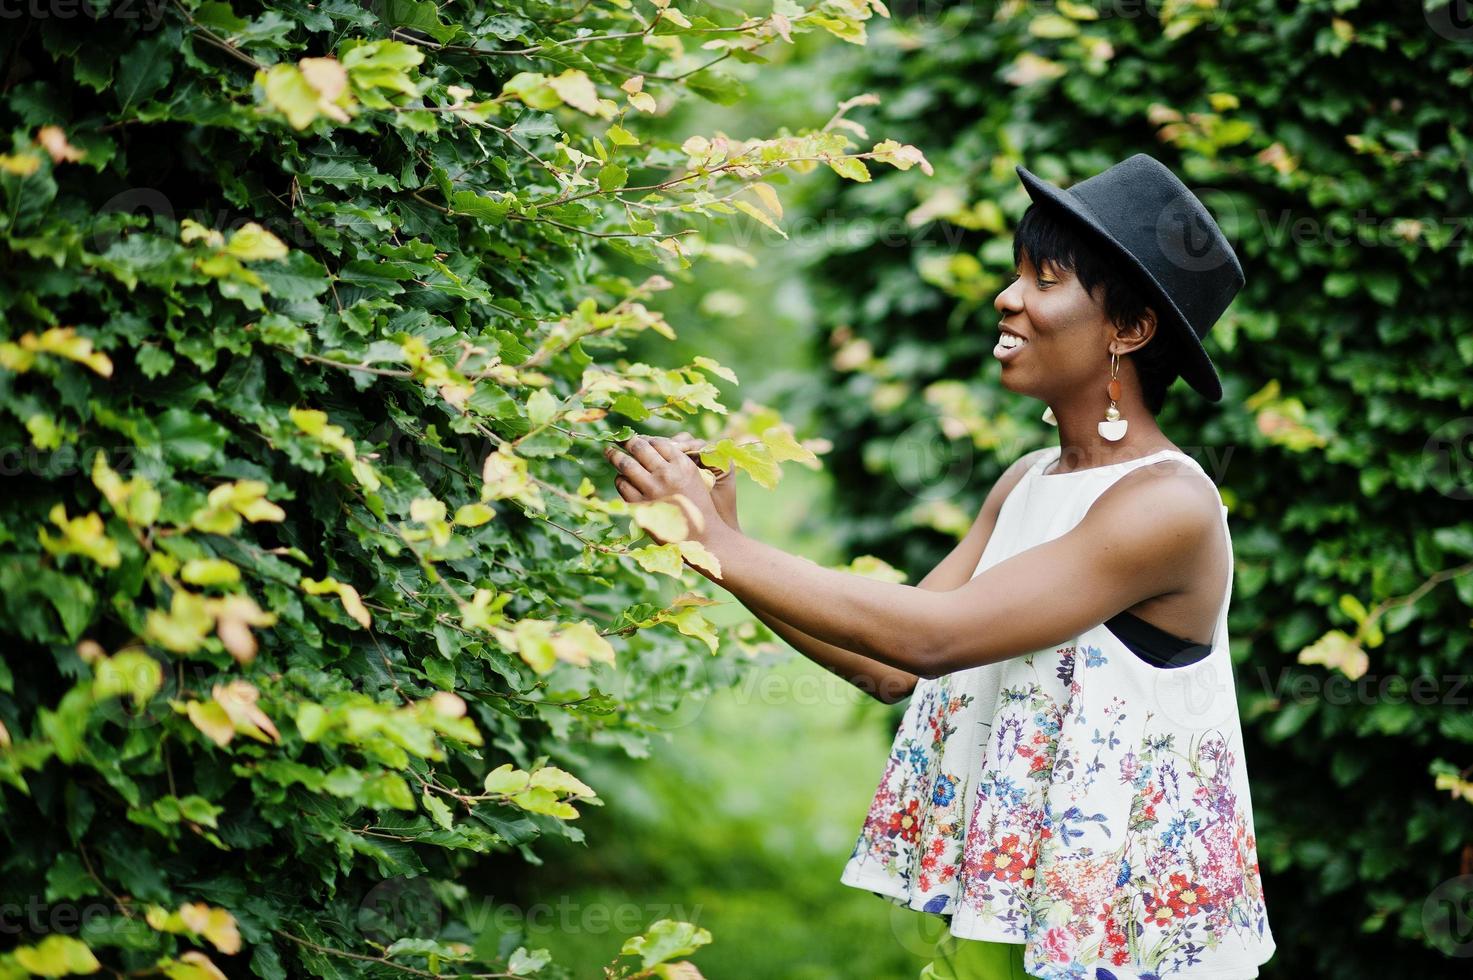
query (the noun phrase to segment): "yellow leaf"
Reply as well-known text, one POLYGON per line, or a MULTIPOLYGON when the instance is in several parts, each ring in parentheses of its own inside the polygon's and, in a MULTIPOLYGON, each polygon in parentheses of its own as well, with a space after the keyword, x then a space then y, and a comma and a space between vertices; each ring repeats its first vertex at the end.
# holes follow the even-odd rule
POLYGON ((241 940, 235 920, 228 910, 209 906, 202 903, 189 903, 180 909, 181 916, 194 932, 205 937, 221 952, 231 956, 241 949, 241 940))
POLYGON ((934 175, 934 169, 919 148, 909 144, 901 144, 894 140, 885 140, 873 146, 872 151, 876 160, 890 164, 903 171, 917 164, 927 176, 934 175))
POLYGON ((43 158, 33 153, 21 153, 16 155, 0 154, 0 171, 24 178, 33 174, 40 168, 43 158))
POLYGON ((235 735, 235 726, 222 706, 214 701, 190 701, 187 705, 187 715, 196 728, 221 747, 228 745, 235 735))
POLYGON ((754 194, 760 199, 763 205, 775 218, 780 219, 783 215, 783 209, 780 199, 772 186, 766 183, 759 183, 749 185, 754 194))
POLYGON ((482 501, 514 498, 537 510, 544 510, 544 504, 538 487, 532 481, 526 460, 516 454, 509 443, 503 442, 494 453, 488 455, 483 465, 482 501))
POLYGON ((192 950, 181 954, 177 959, 163 961, 156 967, 172 980, 228 980, 225 976, 204 953, 192 950))
POLYGON ((706 643, 712 655, 718 653, 719 639, 712 625, 697 608, 692 606, 685 608, 667 618, 681 633, 697 638, 706 643))
POLYGON ((496 511, 488 506, 477 503, 463 505, 458 508, 454 516, 454 523, 468 527, 475 527, 483 525, 495 517, 496 511))
POLYGON ((64 503, 56 503, 50 512, 50 519, 62 532, 60 538, 53 538, 44 527, 37 530, 38 538, 45 549, 53 555, 75 554, 87 557, 105 568, 116 568, 121 562, 121 554, 116 544, 106 533, 101 516, 94 512, 72 518, 67 517, 64 503))
POLYGON ((770 452, 770 457, 774 462, 795 461, 817 468, 819 464, 817 456, 797 441, 788 424, 767 427, 759 436, 770 452))
POLYGON ((79 940, 59 933, 52 933, 38 943, 15 948, 11 954, 17 964, 32 975, 47 977, 63 977, 78 974, 91 974, 101 971, 101 965, 87 945, 79 940))
POLYGON ((1298 654, 1297 662, 1301 664, 1320 664, 1339 671, 1352 680, 1358 679, 1367 672, 1369 660, 1368 656, 1352 637, 1340 630, 1330 630, 1314 643, 1302 649, 1298 654))
POLYGON ((149 906, 144 914, 148 925, 156 931, 174 934, 189 934, 206 938, 221 952, 231 956, 241 949, 241 939, 235 920, 228 910, 201 903, 187 903, 172 913, 159 906, 149 906))
POLYGON ((903 583, 909 576, 903 571, 895 568, 880 558, 870 555, 861 555, 846 565, 834 566, 836 570, 844 571, 880 581, 896 583, 903 583))
POLYGON ((553 650, 558 659, 580 666, 586 666, 593 660, 611 665, 615 663, 615 651, 606 638, 599 634, 595 627, 585 621, 561 625, 550 638, 553 650))
POLYGON ((138 648, 126 649, 111 657, 101 657, 94 665, 92 693, 95 698, 100 699, 126 694, 131 696, 135 704, 141 706, 161 688, 163 676, 162 668, 159 662, 138 648))
POLYGON ((1029 24, 1029 32, 1037 37, 1053 39, 1072 37, 1078 34, 1080 30, 1079 25, 1064 17, 1054 14, 1043 14, 1032 19, 1029 24))
POLYGON ((683 573, 682 550, 676 542, 646 546, 631 550, 627 553, 646 571, 657 574, 662 574, 681 579, 683 573))
POLYGON ((693 565, 704 569, 717 579, 722 577, 720 561, 701 542, 693 540, 679 541, 677 546, 682 557, 693 565))
POLYGON ((523 791, 529 786, 530 776, 526 771, 514 768, 510 762, 500 766, 488 774, 485 779, 484 786, 486 792, 494 794, 510 794, 523 791))
POLYGON ((444 521, 447 515, 447 509, 445 503, 433 498, 415 498, 410 505, 410 514, 411 520, 426 524, 444 521))
POLYGON ((309 578, 303 578, 300 583, 303 590, 313 595, 336 594, 347 613, 365 629, 371 627, 371 616, 361 600, 359 593, 352 585, 328 578, 319 581, 309 578))
POLYGON ((788 237, 785 231, 773 221, 771 217, 765 212, 749 202, 739 199, 735 199, 730 202, 736 208, 754 218, 765 226, 775 231, 784 238, 788 237))
POLYGON ((276 260, 285 258, 288 253, 287 246, 271 232, 255 222, 249 222, 232 233, 226 246, 227 253, 243 261, 276 260))
POLYGON ((315 107, 318 112, 338 122, 349 122, 350 110, 356 103, 348 89, 348 75, 341 63, 330 57, 302 58, 297 65, 306 84, 318 95, 315 107))
POLYGON ((224 237, 220 232, 210 228, 191 218, 183 218, 180 224, 180 241, 186 245, 199 240, 203 240, 211 247, 223 248, 225 241, 224 237))
POLYGON ((531 773, 530 786, 548 789, 560 795, 573 795, 587 797, 592 797, 596 795, 593 789, 566 771, 554 766, 545 766, 531 773))
POLYGON ((320 94, 310 83, 299 67, 288 62, 282 62, 256 73, 255 80, 261 87, 268 103, 283 114, 293 128, 300 130, 310 125, 320 114, 320 94))
POLYGON ((192 559, 184 563, 179 576, 189 584, 200 586, 231 585, 239 582, 241 577, 240 568, 225 559, 210 558, 208 559, 192 559))
POLYGON ((738 377, 735 372, 709 357, 702 355, 698 355, 693 358, 693 365, 715 374, 734 384, 738 383, 738 377))
POLYGON ((277 618, 274 613, 262 611, 251 596, 240 594, 233 594, 218 599, 210 600, 210 609, 216 618, 217 634, 226 649, 236 661, 243 664, 251 662, 256 655, 258 646, 251 627, 267 627, 275 624, 277 618))
POLYGON ((17 343, 21 350, 32 354, 42 353, 60 357, 82 364, 103 377, 110 377, 113 370, 112 362, 104 353, 94 351, 91 339, 77 335, 74 327, 55 327, 46 330, 38 336, 31 332, 23 334, 17 343))
POLYGON ((1086 20, 1091 21, 1099 19, 1101 13, 1094 7, 1085 3, 1073 2, 1073 0, 1056 0, 1055 5, 1059 12, 1068 17, 1075 20, 1086 20))
POLYGON ((690 531, 686 516, 678 504, 667 501, 641 501, 631 503, 631 516, 634 523, 645 530, 662 543, 684 540, 689 536, 690 531))
POLYGON ((1033 53, 1025 51, 1019 55, 1003 74, 1004 79, 1011 84, 1020 87, 1040 81, 1060 77, 1067 71, 1063 65, 1033 53))
POLYGON ((557 650, 554 645, 552 636, 555 624, 548 621, 531 618, 525 618, 516 622, 511 632, 512 644, 519 656, 538 674, 546 674, 552 670, 558 659, 557 650))
POLYGON ((249 736, 263 742, 280 742, 279 733, 272 721, 257 705, 259 691, 249 682, 238 679, 223 685, 216 684, 212 688, 212 697, 228 716, 235 731, 249 736))
POLYGON ((209 632, 214 628, 215 623, 206 600, 203 596, 176 588, 173 594, 169 613, 156 609, 148 611, 145 621, 145 634, 151 642, 177 653, 192 653, 203 645, 209 632))
POLYGON ((583 71, 570 68, 558 75, 547 79, 547 83, 563 102, 587 114, 597 116, 604 115, 594 84, 583 71))

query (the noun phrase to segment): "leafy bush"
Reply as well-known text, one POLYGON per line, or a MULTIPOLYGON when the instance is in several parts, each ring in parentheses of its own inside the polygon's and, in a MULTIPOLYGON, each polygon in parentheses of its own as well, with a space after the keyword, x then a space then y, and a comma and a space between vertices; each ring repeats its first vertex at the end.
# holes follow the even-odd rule
POLYGON ((852 86, 885 94, 876 115, 890 135, 917 144, 936 165, 932 180, 901 173, 841 189, 830 209, 872 217, 870 236, 834 244, 824 258, 831 417, 844 419, 831 460, 837 491, 853 515, 842 543, 911 570, 930 567, 957 540, 1002 468, 1027 450, 1057 441, 1035 402, 1010 396, 992 374, 996 297, 1012 268, 1010 231, 1029 202, 1013 167, 1017 163, 1065 187, 1141 150, 1155 154, 1198 192, 1235 242, 1248 283, 1208 342, 1224 377, 1225 401, 1211 406, 1178 383, 1159 421, 1220 483, 1236 542, 1236 592, 1230 613, 1270 913, 1281 948, 1264 976, 1447 975, 1449 909, 1473 889, 1467 839, 1473 712, 1468 711, 1473 542, 1468 444, 1473 432, 1473 294, 1469 134, 1473 129, 1473 34, 1442 1, 1381 6, 1346 0, 1090 4, 1061 0, 1056 4, 928 5, 867 47, 852 86))
MULTIPOLYGON (((824 128, 746 141, 711 132, 677 142, 643 134, 638 120, 681 98, 741 99, 741 85, 717 61, 761 61, 763 48, 815 28, 862 43, 870 0, 825 0, 809 10, 781 0, 763 17, 700 4, 458 4, 182 1, 171 5, 99 4, 42 10, 7 41, 0 217, 0 438, 6 470, 0 517, 0 808, 7 847, 0 863, 0 907, 27 911, 0 975, 157 971, 172 977, 459 974, 486 963, 503 975, 561 974, 548 955, 479 920, 465 873, 500 853, 537 861, 530 845, 544 834, 582 840, 574 818, 603 800, 562 763, 590 744, 642 755, 654 719, 699 687, 688 661, 752 643, 756 630, 713 627, 699 593, 659 594, 709 557, 695 542, 639 543, 645 526, 678 540, 687 519, 677 505, 602 498, 600 444, 636 424, 708 413, 726 417, 705 462, 737 465, 770 487, 784 459, 812 459, 776 414, 760 406, 729 413, 710 379, 732 375, 710 357, 669 369, 618 357, 630 338, 674 331, 649 302, 670 280, 619 274, 633 262, 675 272, 701 247, 701 221, 739 213, 770 224, 781 214, 773 182, 824 165, 853 180, 869 177, 864 161, 927 166, 912 148, 885 141, 859 153, 838 113, 824 128)), ((711 937, 693 923, 658 921, 627 942, 613 976, 699 976, 683 958, 711 937)))

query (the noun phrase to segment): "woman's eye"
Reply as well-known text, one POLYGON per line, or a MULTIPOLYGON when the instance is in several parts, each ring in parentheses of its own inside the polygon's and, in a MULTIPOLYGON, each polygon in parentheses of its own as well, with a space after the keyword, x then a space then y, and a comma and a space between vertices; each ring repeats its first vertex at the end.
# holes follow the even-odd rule
POLYGON ((1051 280, 1040 277, 1036 280, 1037 284, 1041 289, 1045 289, 1057 283, 1055 280, 1051 280))

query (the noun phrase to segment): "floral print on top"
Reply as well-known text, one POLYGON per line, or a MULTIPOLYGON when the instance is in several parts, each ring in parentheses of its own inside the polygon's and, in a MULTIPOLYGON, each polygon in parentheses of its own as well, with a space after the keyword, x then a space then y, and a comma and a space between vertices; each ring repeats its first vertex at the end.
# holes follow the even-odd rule
MULTIPOLYGON (((1264 902, 1226 626, 1230 577, 1210 655, 1184 667, 1162 668, 1141 660, 1101 624, 1065 645, 918 682, 899 729, 842 881, 912 908, 943 915, 959 938, 1024 944, 1026 971, 1042 980, 1249 980, 1276 950, 1264 902)), ((977 571, 1069 530, 1110 483, 1132 468, 1176 451, 1165 451, 1120 465, 1039 478, 1056 453, 1042 453, 1007 498, 977 571)))

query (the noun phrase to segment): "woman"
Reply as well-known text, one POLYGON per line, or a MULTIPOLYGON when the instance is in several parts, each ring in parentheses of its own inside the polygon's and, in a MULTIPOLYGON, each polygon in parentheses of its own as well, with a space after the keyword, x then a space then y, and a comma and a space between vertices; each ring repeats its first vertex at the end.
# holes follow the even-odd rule
POLYGON ((966 537, 915 587, 829 570, 741 534, 729 473, 709 491, 685 450, 696 441, 636 437, 610 455, 621 497, 633 501, 685 495, 702 516, 695 536, 721 564, 718 582, 802 653, 886 703, 911 696, 865 824, 841 880, 906 906, 944 916, 949 927, 924 978, 1079 980, 1247 980, 1275 950, 1263 899, 1226 625, 1233 562, 1225 510, 1210 476, 1163 435, 1154 419, 1175 376, 1213 402, 1223 391, 1201 341, 1243 284, 1243 272, 1224 235, 1196 197, 1161 163, 1139 154, 1064 191, 1017 168, 1033 202, 1014 236, 1016 278, 996 297, 1000 335, 994 351, 1004 387, 1047 403, 1044 419, 1058 427, 1059 446, 1028 453, 1009 467, 989 493, 966 537))

